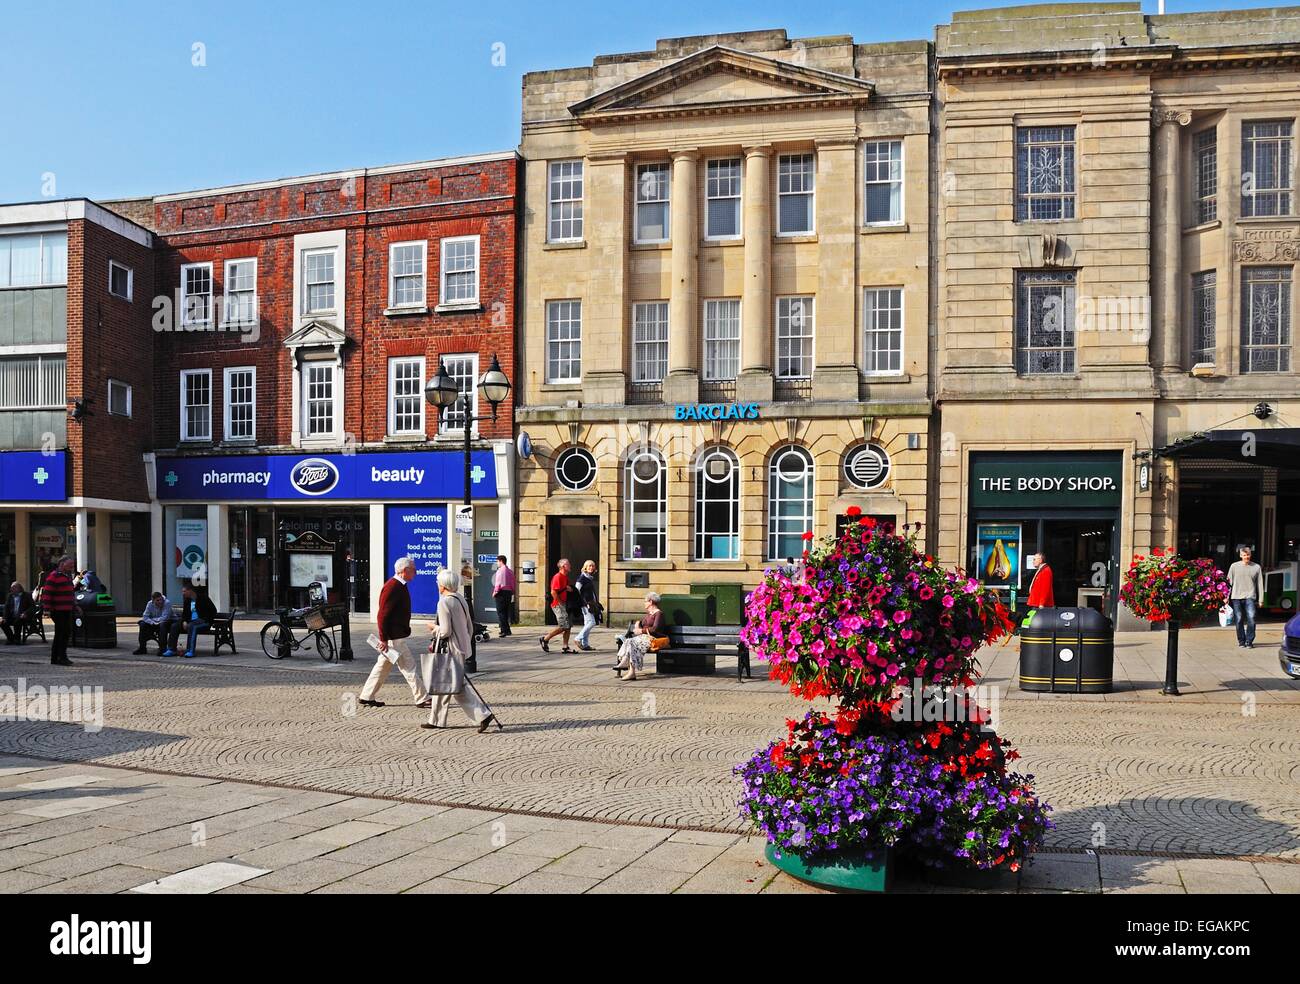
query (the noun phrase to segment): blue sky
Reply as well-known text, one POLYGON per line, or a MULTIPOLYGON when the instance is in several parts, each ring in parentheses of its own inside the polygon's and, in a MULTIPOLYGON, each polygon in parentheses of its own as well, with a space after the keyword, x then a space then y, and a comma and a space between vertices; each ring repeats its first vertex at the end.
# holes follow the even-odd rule
MULTIPOLYGON (((38 200, 53 174, 55 197, 109 198, 168 192, 315 172, 514 148, 518 144, 520 76, 526 71, 588 64, 597 54, 651 49, 656 38, 783 26, 792 37, 850 33, 863 42, 933 37, 934 24, 949 19, 952 10, 994 6, 990 3, 777 2, 773 0, 660 0, 632 4, 562 0, 449 2, 298 0, 190 0, 114 2, 0 0, 0 72, 7 94, 0 138, 0 201, 38 200), (204 45, 205 66, 195 66, 194 44, 204 45), (496 44, 504 45, 504 66, 492 64, 496 44)), ((1168 12, 1259 6, 1258 2, 1168 0, 1168 12)))

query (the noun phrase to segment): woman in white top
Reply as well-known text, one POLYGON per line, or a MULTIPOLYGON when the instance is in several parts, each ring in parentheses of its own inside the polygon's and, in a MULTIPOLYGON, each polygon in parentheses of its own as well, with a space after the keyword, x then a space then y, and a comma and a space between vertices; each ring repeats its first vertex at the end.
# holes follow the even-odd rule
POLYGON ((501 725, 466 676, 464 662, 471 652, 472 620, 468 604, 459 592, 460 578, 453 570, 445 569, 438 573, 440 597, 437 610, 438 622, 429 626, 435 637, 424 665, 425 683, 432 701, 430 719, 422 728, 437 729, 446 727, 447 716, 453 697, 482 733, 493 723, 501 730, 501 725), (437 642, 446 640, 445 652, 437 653, 437 642))

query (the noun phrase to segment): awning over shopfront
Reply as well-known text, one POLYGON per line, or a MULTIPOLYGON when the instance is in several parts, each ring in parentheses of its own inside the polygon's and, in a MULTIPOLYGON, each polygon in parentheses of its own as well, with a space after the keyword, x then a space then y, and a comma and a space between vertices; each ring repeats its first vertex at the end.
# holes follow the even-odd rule
POLYGON ((1300 469, 1300 428, 1261 427, 1256 429, 1215 430, 1193 434, 1156 450, 1155 456, 1186 460, 1222 460, 1285 469, 1300 469))

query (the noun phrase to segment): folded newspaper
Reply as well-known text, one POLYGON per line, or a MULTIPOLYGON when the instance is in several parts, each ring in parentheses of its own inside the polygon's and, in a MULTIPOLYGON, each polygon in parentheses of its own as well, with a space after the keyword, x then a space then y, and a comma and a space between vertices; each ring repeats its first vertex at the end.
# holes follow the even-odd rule
POLYGON ((367 637, 367 643, 392 664, 396 666, 398 661, 398 653, 395 647, 390 645, 384 650, 380 651, 380 640, 376 634, 372 633, 367 637))

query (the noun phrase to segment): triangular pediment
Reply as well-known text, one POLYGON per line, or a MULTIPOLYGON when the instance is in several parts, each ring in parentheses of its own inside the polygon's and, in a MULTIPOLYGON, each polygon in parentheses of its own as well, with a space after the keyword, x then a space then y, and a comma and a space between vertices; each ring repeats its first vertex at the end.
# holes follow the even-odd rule
POLYGON ((330 321, 311 320, 306 323, 286 337, 283 344, 288 348, 321 347, 339 347, 346 342, 346 332, 330 321))
POLYGON ((629 119, 788 107, 794 105, 839 105, 867 103, 875 90, 872 82, 715 45, 651 71, 570 106, 572 115, 590 123, 623 121, 629 119))

